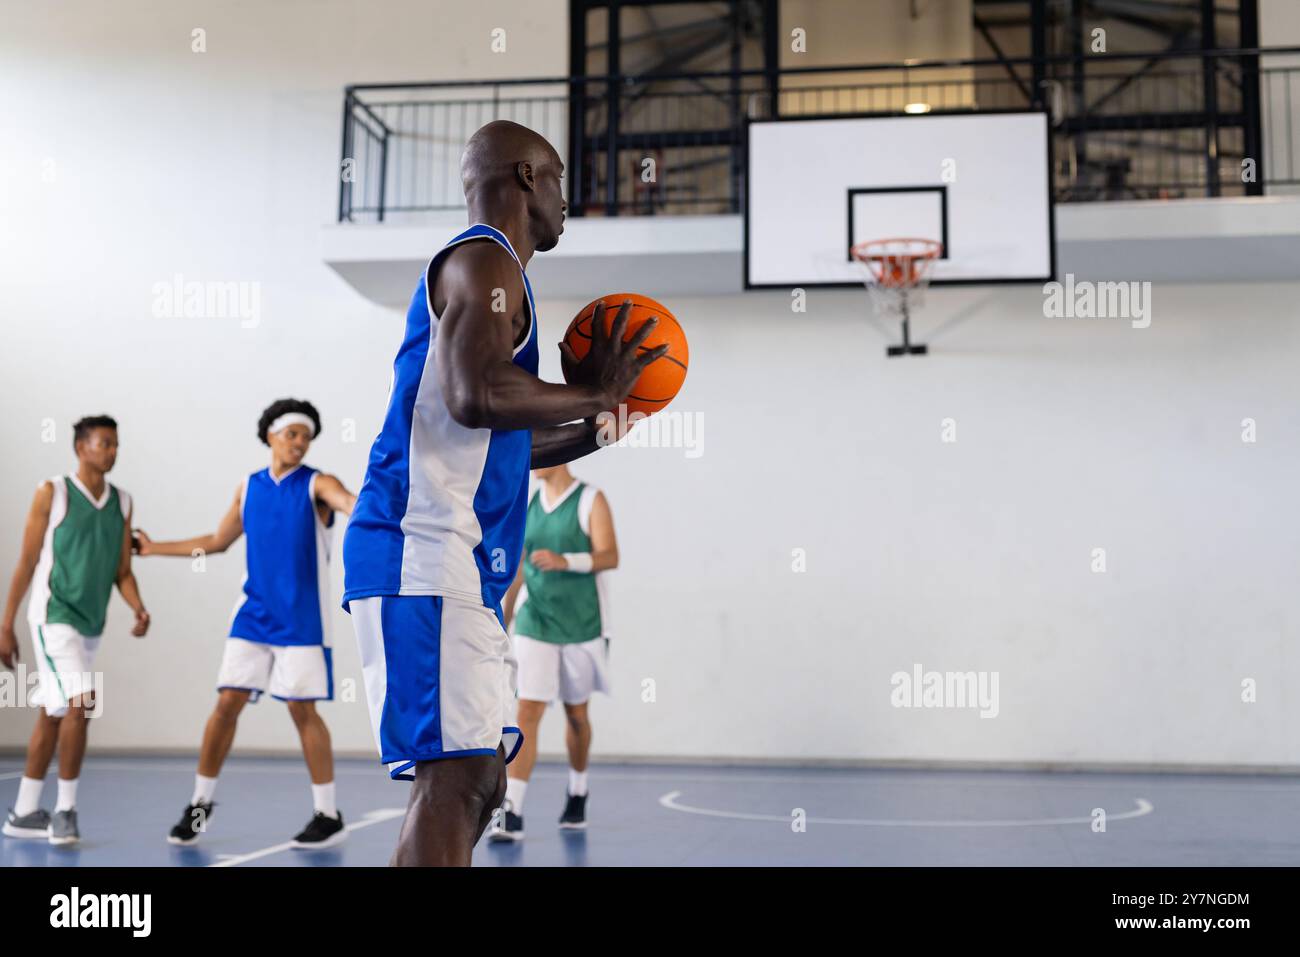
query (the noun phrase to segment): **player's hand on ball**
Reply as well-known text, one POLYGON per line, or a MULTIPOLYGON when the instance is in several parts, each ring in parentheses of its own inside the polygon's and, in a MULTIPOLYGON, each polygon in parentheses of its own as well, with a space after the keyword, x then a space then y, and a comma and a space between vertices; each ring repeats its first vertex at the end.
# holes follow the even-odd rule
POLYGON ((135 614, 136 621, 131 633, 135 637, 143 637, 146 633, 149 627, 151 620, 149 613, 144 609, 139 609, 135 614))
POLYGON ((545 549, 533 550, 528 559, 535 567, 542 571, 560 571, 567 570, 568 562, 561 554, 545 549))
POLYGON ((639 348, 658 323, 658 317, 649 318, 628 340, 624 340, 631 300, 626 300, 621 306, 607 335, 605 320, 606 305, 602 301, 596 305, 591 326, 591 346, 580 361, 567 342, 561 342, 559 348, 571 372, 566 372, 567 381, 593 386, 601 390, 607 405, 614 407, 625 400, 645 367, 668 352, 667 344, 639 353, 639 348))

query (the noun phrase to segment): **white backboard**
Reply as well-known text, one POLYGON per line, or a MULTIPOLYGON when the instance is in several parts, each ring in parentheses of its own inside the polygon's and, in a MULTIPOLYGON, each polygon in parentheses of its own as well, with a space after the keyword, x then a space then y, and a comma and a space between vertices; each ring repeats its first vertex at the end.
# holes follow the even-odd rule
POLYGON ((745 288, 860 284, 863 275, 847 254, 851 244, 865 240, 901 237, 940 240, 945 249, 933 272, 932 283, 1048 282, 1055 277, 1048 116, 1038 112, 873 117, 793 118, 749 123, 745 218, 745 288))

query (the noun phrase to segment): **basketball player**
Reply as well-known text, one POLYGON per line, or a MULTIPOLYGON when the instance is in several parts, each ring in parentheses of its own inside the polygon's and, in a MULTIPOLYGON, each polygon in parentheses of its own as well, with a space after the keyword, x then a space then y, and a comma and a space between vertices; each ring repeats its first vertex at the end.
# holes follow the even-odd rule
POLYGON ((389 404, 344 541, 345 603, 354 618, 377 746, 392 778, 414 782, 393 865, 470 865, 473 848, 505 794, 505 764, 519 748, 519 730, 514 724, 514 659, 501 622, 501 599, 513 579, 523 543, 528 468, 560 464, 597 450, 596 414, 623 403, 643 368, 666 352, 666 347, 637 351, 655 323, 648 322, 624 343, 628 306, 622 306, 607 336, 603 307, 597 316, 590 350, 581 361, 563 344, 560 352, 571 365, 571 385, 538 380, 537 314, 525 268, 535 252, 555 248, 563 228, 562 161, 542 136, 510 121, 493 121, 477 131, 466 146, 461 171, 471 225, 434 255, 417 285, 394 366, 389 404))
POLYGON ((336 511, 349 515, 356 499, 338 479, 302 464, 307 450, 320 429, 320 416, 311 402, 281 398, 261 413, 257 437, 271 449, 271 465, 245 478, 215 533, 183 541, 155 542, 137 530, 139 554, 189 557, 221 553, 245 533, 247 572, 231 624, 218 679, 218 700, 204 730, 193 795, 179 822, 171 830, 167 841, 181 846, 196 843, 212 816, 218 774, 234 740, 238 717, 246 703, 266 693, 286 703, 299 734, 311 782, 314 816, 292 842, 293 848, 314 849, 332 846, 347 838, 341 813, 337 810, 330 734, 314 702, 333 698, 331 650, 327 644, 328 534, 336 511))
POLYGON ((76 794, 87 737, 87 710, 95 714, 95 680, 91 669, 104 627, 108 603, 114 583, 136 616, 132 634, 143 638, 150 622, 131 568, 131 496, 106 481, 106 474, 114 468, 118 447, 117 423, 110 416, 84 417, 74 425, 74 448, 79 465, 73 474, 57 476, 38 487, 25 528, 20 558, 13 576, 0 629, 0 661, 11 671, 19 656, 14 628, 17 606, 31 584, 28 619, 37 658, 39 682, 31 701, 41 707, 29 742, 25 768, 15 805, 8 813, 2 832, 8 837, 45 839, 58 846, 79 841, 76 794), (59 756, 58 795, 53 816, 38 806, 42 787, 56 744, 59 756))
POLYGON ((533 472, 540 484, 528 507, 523 553, 518 572, 503 602, 506 628, 514 617, 514 648, 518 664, 518 724, 524 739, 518 757, 509 765, 504 814, 494 818, 490 841, 522 841, 524 796, 537 753, 537 729, 548 703, 559 698, 563 703, 567 720, 566 740, 570 769, 566 802, 558 824, 563 829, 586 828, 587 768, 591 739, 588 702, 594 690, 607 693, 608 602, 603 585, 604 572, 618 567, 618 551, 610 508, 603 492, 574 478, 565 464, 533 472), (513 613, 521 592, 524 596, 517 614, 513 613))

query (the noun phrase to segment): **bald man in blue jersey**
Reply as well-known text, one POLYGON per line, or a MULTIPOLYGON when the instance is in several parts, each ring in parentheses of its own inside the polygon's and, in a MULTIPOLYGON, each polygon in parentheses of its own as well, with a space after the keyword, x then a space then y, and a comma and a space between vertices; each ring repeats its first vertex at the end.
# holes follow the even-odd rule
POLYGON ((473 134, 461 164, 470 225, 435 254, 417 284, 394 367, 389 403, 344 542, 345 597, 357 633, 376 743, 391 776, 413 784, 393 865, 469 865, 473 848, 505 795, 505 764, 520 746, 514 722, 514 659, 501 620, 501 600, 514 577, 523 542, 529 468, 566 463, 599 448, 596 416, 623 403, 643 368, 667 349, 637 350, 656 323, 650 321, 625 341, 626 305, 605 336, 604 309, 598 309, 590 352, 580 361, 561 344, 572 371, 570 385, 539 380, 536 308, 525 268, 535 252, 554 249, 563 230, 562 160, 545 138, 515 123, 495 120, 473 134))

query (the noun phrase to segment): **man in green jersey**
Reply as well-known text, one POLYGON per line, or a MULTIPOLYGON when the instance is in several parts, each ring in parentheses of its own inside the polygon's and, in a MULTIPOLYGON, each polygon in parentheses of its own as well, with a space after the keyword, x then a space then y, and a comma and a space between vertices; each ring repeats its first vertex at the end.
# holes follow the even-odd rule
POLYGON ((574 478, 565 464, 533 471, 540 484, 530 502, 527 514, 523 560, 503 603, 507 628, 512 624, 518 671, 518 724, 525 740, 514 762, 507 767, 507 793, 502 814, 496 816, 490 837, 493 842, 520 841, 524 834, 522 810, 527 783, 536 759, 538 726, 549 701, 560 699, 567 717, 566 742, 570 764, 567 800, 558 825, 566 829, 586 828, 587 768, 591 737, 587 703, 594 690, 608 693, 607 648, 610 633, 609 608, 603 574, 618 566, 618 551, 610 508, 603 492, 574 478))
POLYGON ((95 679, 91 669, 103 630, 109 598, 115 584, 135 614, 134 636, 143 637, 150 623, 131 569, 131 496, 105 479, 114 466, 118 448, 117 423, 108 415, 85 417, 74 425, 74 447, 79 463, 75 473, 57 476, 39 485, 27 519, 19 562, 12 579, 0 629, 0 662, 12 670, 19 656, 14 624, 21 597, 33 586, 27 614, 40 678, 31 702, 42 706, 28 746, 26 765, 15 805, 9 812, 1 830, 8 837, 47 839, 53 844, 73 844, 79 840, 76 809, 76 790, 87 738, 87 712, 95 713, 95 679), (58 795, 54 815, 39 807, 41 787, 57 744, 59 759, 58 795))

